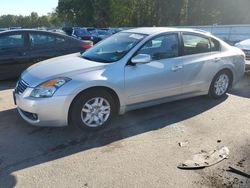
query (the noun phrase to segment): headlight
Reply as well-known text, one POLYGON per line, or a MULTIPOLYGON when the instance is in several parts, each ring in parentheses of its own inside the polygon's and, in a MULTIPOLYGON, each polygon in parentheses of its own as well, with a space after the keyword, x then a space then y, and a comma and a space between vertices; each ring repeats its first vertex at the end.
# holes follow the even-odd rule
POLYGON ((38 98, 43 98, 52 97, 55 92, 66 83, 72 79, 66 78, 56 78, 43 83, 33 89, 30 95, 31 97, 38 98))

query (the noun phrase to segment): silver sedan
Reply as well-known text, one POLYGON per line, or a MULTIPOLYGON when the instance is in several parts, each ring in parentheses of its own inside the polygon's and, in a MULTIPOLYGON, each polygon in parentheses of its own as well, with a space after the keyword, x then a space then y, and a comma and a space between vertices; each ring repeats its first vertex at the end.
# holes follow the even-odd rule
POLYGON ((61 126, 72 125, 91 130, 95 130, 107 126, 114 115, 123 114, 127 111, 185 98, 202 95, 208 95, 212 98, 222 98, 232 86, 240 80, 244 73, 245 67, 245 55, 241 50, 229 45, 208 33, 196 30, 171 28, 155 28, 140 28, 123 31, 106 39, 84 53, 72 54, 44 61, 29 68, 21 75, 14 92, 14 99, 21 117, 31 124, 38 126, 61 126))

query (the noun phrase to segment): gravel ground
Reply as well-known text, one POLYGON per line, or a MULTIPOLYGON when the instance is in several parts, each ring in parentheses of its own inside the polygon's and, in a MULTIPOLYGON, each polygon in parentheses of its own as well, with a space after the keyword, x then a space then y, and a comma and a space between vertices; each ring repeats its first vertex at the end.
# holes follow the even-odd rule
POLYGON ((122 187, 191 187, 250 187, 250 180, 243 176, 229 171, 229 166, 233 166, 242 171, 250 173, 250 76, 246 76, 225 98, 218 100, 212 100, 205 96, 173 102, 153 107, 130 112, 113 120, 110 127, 97 133, 87 133, 71 127, 59 128, 41 128, 30 126, 20 118, 14 106, 11 93, 15 82, 0 82, 0 187, 23 187, 27 188, 46 187, 122 187), (230 158, 208 168, 193 170, 181 170, 177 168, 178 164, 190 158, 194 154, 202 150, 212 150, 219 146, 227 146, 230 150, 230 158), (178 142, 188 141, 187 147, 179 147, 178 142))

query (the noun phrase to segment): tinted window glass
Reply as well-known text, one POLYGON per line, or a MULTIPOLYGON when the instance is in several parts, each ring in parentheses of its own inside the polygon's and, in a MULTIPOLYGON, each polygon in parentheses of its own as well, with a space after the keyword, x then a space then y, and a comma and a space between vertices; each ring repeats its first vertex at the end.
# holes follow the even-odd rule
POLYGON ((177 57, 179 55, 178 48, 178 38, 177 34, 169 34, 163 36, 157 37, 147 42, 137 53, 138 54, 146 54, 151 55, 152 59, 153 60, 157 60, 169 58, 173 57, 177 57))
POLYGON ((30 42, 32 47, 37 47, 45 45, 48 45, 55 44, 57 41, 56 37, 55 37, 51 35, 43 34, 39 34, 34 33, 30 34, 30 42))
POLYGON ((187 55, 196 54, 210 52, 211 50, 210 42, 207 38, 195 35, 189 34, 183 34, 184 50, 184 55, 187 55))
POLYGON ((0 47, 1 49, 8 48, 16 48, 23 47, 24 45, 24 39, 22 34, 12 34, 10 35, 6 35, 0 36, 0 47))
POLYGON ((212 38, 211 39, 211 51, 220 51, 220 43, 216 40, 212 38))

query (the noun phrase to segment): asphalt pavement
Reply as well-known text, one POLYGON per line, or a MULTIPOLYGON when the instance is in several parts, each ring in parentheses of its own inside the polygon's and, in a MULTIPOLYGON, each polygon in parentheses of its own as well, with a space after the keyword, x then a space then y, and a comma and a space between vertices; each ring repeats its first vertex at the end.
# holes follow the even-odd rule
POLYGON ((92 133, 84 132, 72 127, 54 128, 44 128, 34 127, 24 122, 19 116, 12 100, 12 90, 15 85, 13 81, 0 82, 0 188, 19 187, 31 188, 50 187, 108 187, 144 187, 175 187, 250 187, 250 179, 245 176, 250 173, 250 76, 246 76, 224 99, 214 100, 204 96, 187 99, 129 112, 122 116, 115 118, 107 129, 92 133), (177 168, 178 164, 190 158, 201 150, 210 151, 222 146, 227 146, 230 151, 229 158, 213 166, 201 169, 182 170, 177 168), (185 146, 180 147, 178 142, 186 142, 185 146), (231 171, 230 167, 235 168, 239 171, 231 171))

